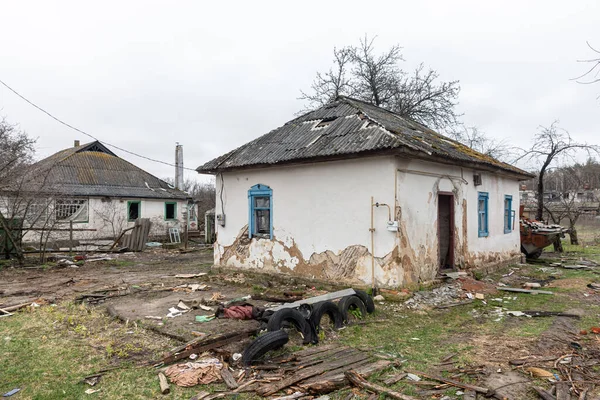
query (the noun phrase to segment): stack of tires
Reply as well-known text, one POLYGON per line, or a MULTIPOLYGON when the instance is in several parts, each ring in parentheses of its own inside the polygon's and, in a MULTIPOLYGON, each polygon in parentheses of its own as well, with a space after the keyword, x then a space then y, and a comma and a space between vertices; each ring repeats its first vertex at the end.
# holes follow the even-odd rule
POLYGON ((373 313, 375 309, 373 299, 364 291, 355 289, 356 295, 342 297, 337 303, 330 301, 324 301, 313 304, 303 304, 297 308, 284 308, 277 311, 270 316, 267 323, 267 332, 261 335, 248 346, 242 356, 242 364, 248 366, 262 357, 268 352, 280 348, 289 341, 288 333, 283 329, 292 327, 302 335, 304 344, 317 344, 323 316, 327 315, 332 324, 334 329, 340 329, 351 320, 351 316, 363 317, 368 313, 373 313))

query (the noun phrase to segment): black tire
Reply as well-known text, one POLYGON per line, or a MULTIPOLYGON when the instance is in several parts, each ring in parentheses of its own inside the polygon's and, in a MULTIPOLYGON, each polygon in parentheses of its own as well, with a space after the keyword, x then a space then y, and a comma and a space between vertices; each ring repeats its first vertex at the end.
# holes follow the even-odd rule
POLYGON ((340 329, 343 325, 343 317, 337 305, 331 301, 325 301, 314 304, 312 313, 310 317, 310 321, 313 325, 317 333, 320 331, 320 326, 321 320, 323 315, 327 314, 332 322, 335 329, 340 329))
POLYGON ((360 311, 362 317, 366 316, 367 313, 365 305, 359 297, 353 295, 351 296, 346 296, 341 299, 338 304, 339 311, 341 312, 344 321, 346 324, 349 320, 350 310, 357 309, 360 311))
POLYGON ((242 363, 244 366, 248 366, 257 361, 268 352, 280 348, 288 342, 289 338, 288 333, 282 330, 276 330, 278 331, 268 332, 255 339, 244 351, 242 355, 242 363))
POLYGON ((366 307, 366 311, 369 313, 373 313, 375 310, 375 305, 373 300, 371 296, 368 295, 365 291, 357 289, 354 289, 356 293, 356 297, 357 296, 362 300, 366 307))
POLYGON ((310 327, 303 315, 298 310, 290 308, 285 308, 275 312, 269 319, 267 326, 267 330, 270 332, 280 330, 285 327, 285 323, 291 323, 296 329, 299 332, 304 336, 304 344, 310 343, 312 339, 312 336, 310 327))

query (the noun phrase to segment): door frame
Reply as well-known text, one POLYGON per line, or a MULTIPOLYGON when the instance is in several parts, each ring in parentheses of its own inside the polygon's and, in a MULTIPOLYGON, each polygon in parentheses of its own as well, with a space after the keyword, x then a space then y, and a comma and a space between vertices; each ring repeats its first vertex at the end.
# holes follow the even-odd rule
POLYGON ((455 268, 455 208, 454 204, 455 196, 453 192, 439 191, 437 194, 438 198, 437 205, 437 212, 438 222, 437 226, 438 242, 437 250, 438 256, 438 264, 440 259, 440 246, 439 244, 440 232, 439 216, 440 212, 440 197, 445 196, 449 197, 450 201, 450 216, 449 231, 450 235, 449 240, 449 248, 448 255, 451 262, 447 263, 451 268, 455 268))

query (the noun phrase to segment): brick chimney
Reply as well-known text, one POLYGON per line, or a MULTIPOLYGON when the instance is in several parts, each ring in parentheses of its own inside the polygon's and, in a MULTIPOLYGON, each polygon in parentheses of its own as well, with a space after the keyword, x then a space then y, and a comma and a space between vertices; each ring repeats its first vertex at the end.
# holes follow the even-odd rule
POLYGON ((76 147, 80 146, 80 141, 78 140, 74 140, 74 147, 76 147))

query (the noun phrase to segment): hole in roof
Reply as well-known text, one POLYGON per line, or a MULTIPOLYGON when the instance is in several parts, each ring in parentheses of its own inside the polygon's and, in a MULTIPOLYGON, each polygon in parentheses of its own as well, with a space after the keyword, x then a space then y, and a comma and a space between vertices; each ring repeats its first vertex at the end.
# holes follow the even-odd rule
POLYGON ((315 128, 323 128, 328 126, 338 117, 329 117, 323 119, 318 123, 315 126, 315 128))

